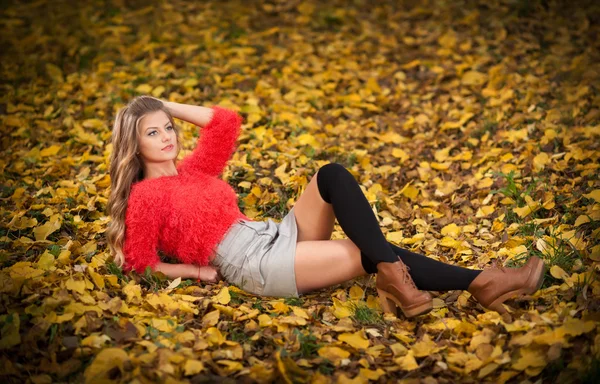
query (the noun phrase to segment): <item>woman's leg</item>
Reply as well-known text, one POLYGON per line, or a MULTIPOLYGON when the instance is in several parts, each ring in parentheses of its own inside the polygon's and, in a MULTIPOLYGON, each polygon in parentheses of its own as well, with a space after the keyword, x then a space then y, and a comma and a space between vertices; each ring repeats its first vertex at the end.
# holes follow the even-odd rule
POLYGON ((349 239, 334 240, 308 241, 298 242, 296 247, 295 268, 296 284, 299 293, 305 293, 314 290, 330 287, 366 274, 368 273, 362 268, 360 249, 349 239))
MULTIPOLYGON (((352 175, 341 165, 334 163, 323 167, 314 175, 294 207, 298 229, 298 242, 312 241, 310 245, 304 245, 299 257, 303 259, 305 252, 313 265, 325 265, 328 273, 332 264, 326 261, 316 260, 321 254, 321 242, 313 240, 330 240, 336 216, 334 210, 334 205, 343 217, 337 221, 343 221, 343 228, 346 233, 353 232, 351 239, 358 237, 368 246, 370 242, 369 233, 375 233, 373 239, 382 242, 393 252, 389 262, 396 262, 398 256, 410 269, 410 274, 419 289, 441 291, 467 288, 470 283, 480 272, 440 262, 400 248, 388 242, 383 235, 369 204, 352 175), (325 178, 318 183, 319 172, 325 172, 325 178), (331 180, 339 181, 332 187, 328 186, 331 180), (336 198, 335 205, 330 202, 330 197, 336 198), (363 233, 364 226, 369 227, 363 233), (335 196, 329 196, 332 192, 335 196)), ((345 248, 357 251, 363 270, 357 273, 356 265, 352 264, 342 275, 355 277, 365 273, 377 273, 376 263, 353 243, 345 248)), ((335 259, 339 257, 352 263, 356 262, 356 251, 351 256, 336 254, 335 259)), ((334 251, 340 251, 339 245, 336 245, 334 251)), ((306 270, 312 272, 310 265, 306 270)), ((320 270, 314 273, 318 277, 320 270)))
MULTIPOLYGON (((412 317, 429 312, 432 308, 432 299, 429 293, 418 290, 408 272, 407 268, 389 246, 380 228, 377 220, 367 200, 355 179, 342 165, 335 163, 322 166, 317 174, 317 187, 321 200, 317 205, 322 207, 325 203, 332 205, 333 211, 344 231, 353 243, 377 265, 378 274, 376 286, 381 304, 385 312, 397 313, 397 308, 401 309, 405 316, 412 317)), ((347 279, 357 274, 356 270, 347 270, 339 265, 323 261, 323 264, 331 266, 328 270, 317 272, 315 268, 308 272, 319 276, 330 274, 329 278, 311 281, 299 287, 299 289, 313 288, 317 286, 328 286, 339 282, 340 278, 347 279)), ((296 275, 298 284, 303 284, 307 271, 302 268, 302 262, 309 258, 306 253, 301 250, 297 255, 296 263, 300 264, 296 275)), ((310 210, 302 208, 300 214, 300 221, 312 214, 310 210)), ((360 261, 360 251, 353 260, 360 261)), ((305 242, 298 242, 299 247, 305 242)), ((360 270, 364 271, 361 264, 360 270)), ((325 235, 330 236, 330 232, 325 235)))
POLYGON ((320 168, 317 177, 318 190, 323 201, 331 205, 338 222, 346 234, 361 251, 376 265, 381 262, 395 263, 398 258, 390 247, 382 231, 369 203, 353 175, 343 166, 337 163, 330 163, 320 168))
MULTIPOLYGON (((394 252, 410 269, 410 274, 417 287, 421 290, 436 291, 461 290, 467 290, 472 281, 483 271, 481 270, 475 270, 444 263, 399 247, 391 243, 388 243, 394 252)), ((377 273, 377 267, 367 256, 361 253, 361 262, 366 273, 377 273)))
POLYGON ((318 171, 313 176, 302 194, 294 206, 295 215, 298 231, 297 241, 329 240, 333 231, 335 219, 334 211, 331 205, 324 202, 319 193, 317 183, 317 179, 318 171))

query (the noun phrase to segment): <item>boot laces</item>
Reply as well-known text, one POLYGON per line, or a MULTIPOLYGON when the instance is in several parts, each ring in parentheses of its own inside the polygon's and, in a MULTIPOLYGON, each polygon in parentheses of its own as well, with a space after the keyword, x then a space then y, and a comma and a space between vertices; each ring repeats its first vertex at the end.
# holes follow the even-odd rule
POLYGON ((398 267, 403 270, 403 283, 406 284, 407 282, 413 287, 416 289, 418 289, 417 288, 409 272, 410 271, 410 267, 402 262, 400 258, 401 257, 398 257, 399 261, 403 264, 400 264, 405 266, 404 267, 403 269, 401 266, 398 267))

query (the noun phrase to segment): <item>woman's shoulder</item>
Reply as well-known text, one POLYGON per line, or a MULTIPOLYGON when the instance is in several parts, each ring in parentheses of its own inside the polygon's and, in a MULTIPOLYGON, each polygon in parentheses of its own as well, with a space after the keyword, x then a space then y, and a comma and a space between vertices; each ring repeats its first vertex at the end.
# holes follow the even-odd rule
POLYGON ((165 190, 167 186, 165 185, 164 181, 159 178, 155 179, 146 179, 139 181, 131 185, 129 200, 141 200, 143 201, 162 198, 165 190))

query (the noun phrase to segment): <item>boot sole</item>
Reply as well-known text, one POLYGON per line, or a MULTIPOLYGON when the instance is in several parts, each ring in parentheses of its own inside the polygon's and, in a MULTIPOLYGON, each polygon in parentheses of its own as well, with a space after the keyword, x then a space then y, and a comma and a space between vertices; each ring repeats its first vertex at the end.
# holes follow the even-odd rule
POLYGON ((488 308, 496 311, 501 314, 508 312, 502 305, 503 302, 511 298, 524 294, 531 294, 537 291, 542 285, 545 275, 546 267, 543 261, 538 256, 533 256, 535 265, 533 267, 532 278, 529 279, 525 287, 516 290, 510 291, 500 296, 489 305, 488 308))
POLYGON ((377 289, 378 295, 381 306, 384 312, 391 313, 398 317, 398 313, 397 308, 400 308, 405 317, 409 318, 428 313, 432 310, 432 301, 429 301, 422 304, 417 304, 411 307, 403 307, 397 300, 394 296, 378 288, 377 289))

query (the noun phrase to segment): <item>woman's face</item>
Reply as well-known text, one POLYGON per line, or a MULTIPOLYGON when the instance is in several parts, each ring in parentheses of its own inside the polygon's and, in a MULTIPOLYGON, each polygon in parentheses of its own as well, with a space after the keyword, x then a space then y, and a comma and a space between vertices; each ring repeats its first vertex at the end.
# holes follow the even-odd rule
POLYGON ((172 160, 176 158, 178 153, 176 133, 167 115, 162 111, 157 111, 148 114, 141 119, 139 126, 139 156, 146 162, 162 162, 172 160))

